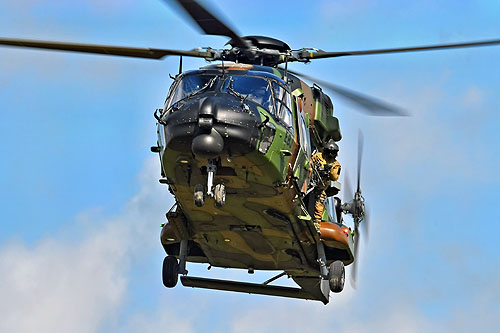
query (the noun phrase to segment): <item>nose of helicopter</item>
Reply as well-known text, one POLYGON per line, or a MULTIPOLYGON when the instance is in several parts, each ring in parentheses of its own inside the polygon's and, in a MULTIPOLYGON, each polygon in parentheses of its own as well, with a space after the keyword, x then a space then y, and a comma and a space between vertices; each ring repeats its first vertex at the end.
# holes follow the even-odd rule
POLYGON ((200 157, 211 158, 215 158, 220 155, 223 151, 224 146, 224 142, 222 137, 217 131, 212 128, 210 133, 199 134, 194 138, 192 142, 191 149, 192 153, 200 157))
POLYGON ((229 94, 212 94, 214 95, 197 96, 185 101, 174 110, 170 111, 164 120, 167 124, 165 134, 167 147, 177 151, 190 151, 197 156, 211 159, 226 153, 233 152, 245 154, 255 149, 259 133, 257 125, 260 121, 248 105, 244 105, 241 100, 229 94))
POLYGON ((210 96, 199 100, 198 126, 198 130, 196 131, 191 144, 191 149, 192 153, 200 157, 209 158, 215 158, 221 154, 224 148, 224 140, 218 131, 213 128, 214 122, 217 118, 218 110, 220 106, 220 98, 214 96, 210 96))

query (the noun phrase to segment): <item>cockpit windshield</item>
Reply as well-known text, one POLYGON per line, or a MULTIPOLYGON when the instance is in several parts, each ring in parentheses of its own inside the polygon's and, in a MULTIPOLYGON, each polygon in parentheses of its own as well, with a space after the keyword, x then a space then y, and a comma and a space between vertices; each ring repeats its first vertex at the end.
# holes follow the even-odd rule
POLYGON ((274 79, 259 76, 243 75, 222 75, 218 73, 209 74, 201 73, 186 74, 176 81, 172 87, 168 98, 165 104, 165 109, 168 110, 178 102, 188 98, 204 91, 216 89, 239 98, 243 101, 250 101, 258 104, 265 109, 276 119, 278 119, 286 125, 288 129, 293 130, 293 119, 290 93, 283 84, 274 79), (224 81, 219 85, 219 79, 224 81))
POLYGON ((195 94, 208 87, 213 85, 216 75, 201 74, 203 75, 195 74, 192 75, 188 75, 183 77, 175 87, 175 88, 168 103, 168 107, 173 104, 187 97, 195 94))
POLYGON ((272 98, 271 87, 268 81, 259 77, 233 75, 227 78, 223 86, 223 90, 236 95, 246 100, 250 100, 259 104, 267 110, 272 111, 272 98))

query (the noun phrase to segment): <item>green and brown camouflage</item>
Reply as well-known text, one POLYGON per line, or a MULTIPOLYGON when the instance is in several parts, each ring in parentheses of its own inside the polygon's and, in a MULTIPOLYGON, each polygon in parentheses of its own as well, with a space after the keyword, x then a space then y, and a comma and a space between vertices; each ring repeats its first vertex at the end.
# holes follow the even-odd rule
MULTIPOLYGON (((167 184, 176 199, 176 204, 167 215, 168 221, 161 232, 161 241, 168 255, 178 255, 180 239, 189 239, 189 250, 188 261, 208 263, 212 266, 262 270, 282 270, 295 279, 299 285, 307 284, 303 279, 308 277, 318 279, 318 270, 316 242, 323 242, 328 263, 340 259, 346 266, 354 261, 352 233, 341 233, 341 226, 328 222, 322 226, 322 238, 318 236, 311 219, 313 209, 309 203, 308 193, 313 172, 311 160, 311 153, 327 139, 341 140, 339 122, 333 115, 333 106, 329 97, 316 86, 311 87, 293 75, 287 74, 288 84, 283 81, 284 72, 275 68, 254 65, 228 64, 216 66, 210 66, 179 75, 173 84, 163 112, 159 117, 158 130, 158 144, 162 167, 163 182, 167 184), (172 106, 169 102, 180 80, 188 75, 218 75, 221 80, 237 75, 263 78, 269 82, 269 86, 276 84, 286 88, 283 98, 288 98, 292 118, 287 120, 275 111, 277 100, 268 109, 248 99, 243 101, 248 112, 256 117, 244 151, 223 151, 214 158, 218 164, 214 184, 224 184, 226 189, 226 201, 224 207, 217 207, 209 196, 203 207, 198 207, 193 200, 193 192, 196 184, 206 184, 208 159, 204 156, 198 156, 189 149, 176 149, 169 139, 169 127, 172 123, 172 106)), ((230 130, 221 130, 225 145, 231 143, 230 130)), ((201 93, 194 97, 202 106, 205 96, 201 93)), ((198 119, 189 119, 185 122, 193 122, 197 126, 198 119)), ((227 119, 213 119, 214 123, 227 121, 227 119)), ((332 221, 327 213, 324 220, 332 221)))

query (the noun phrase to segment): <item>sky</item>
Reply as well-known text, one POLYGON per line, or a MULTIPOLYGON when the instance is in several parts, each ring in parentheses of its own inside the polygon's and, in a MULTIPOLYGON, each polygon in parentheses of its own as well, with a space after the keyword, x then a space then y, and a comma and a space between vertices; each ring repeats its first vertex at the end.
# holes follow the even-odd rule
MULTIPOLYGON (((83 332, 255 332, 330 330, 340 332, 450 332, 493 331, 500 315, 500 213, 496 206, 500 198, 499 154, 500 108, 496 93, 500 90, 500 47, 327 59, 308 64, 291 64, 289 68, 390 101, 412 114, 403 118, 371 117, 357 112, 356 108, 331 94, 343 133, 339 157, 344 174, 355 175, 357 130, 361 127, 365 138, 361 186, 371 213, 369 240, 361 243, 357 290, 348 285, 341 294, 333 295, 327 307, 318 302, 177 287, 167 290, 161 283, 161 263, 165 255, 159 241, 160 225, 174 200, 159 182, 159 160, 148 148, 157 142, 153 110, 161 107, 178 66, 178 58, 172 56, 161 61, 4 48, 0 48, 0 208, 2 212, 0 238, 0 332, 64 331, 83 332)), ((286 41, 292 48, 314 47, 329 51, 358 50, 494 39, 500 38, 500 4, 496 1, 424 1, 412 2, 359 0, 349 1, 219 1, 203 2, 243 35, 266 35, 286 41)), ((5 37, 176 49, 190 49, 201 46, 223 47, 226 38, 203 35, 172 6, 158 0, 71 0, 0 0, 0 34, 5 37)), ((273 273, 261 272, 251 275, 238 270, 206 269, 206 265, 188 264, 189 275, 262 282, 273 273)), ((185 69, 206 65, 202 59, 184 59, 185 69)), ((292 285, 285 277, 276 282, 292 285)))

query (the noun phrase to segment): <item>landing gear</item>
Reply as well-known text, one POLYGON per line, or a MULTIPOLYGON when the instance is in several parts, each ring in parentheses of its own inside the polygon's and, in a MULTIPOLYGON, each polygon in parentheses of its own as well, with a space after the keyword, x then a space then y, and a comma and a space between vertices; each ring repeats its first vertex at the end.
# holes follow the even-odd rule
POLYGON ((170 255, 166 257, 165 257, 163 262, 162 277, 163 282, 164 286, 168 288, 172 288, 176 285, 178 280, 179 266, 177 258, 174 256, 170 255))
POLYGON ((194 202, 197 207, 201 207, 204 205, 205 197, 204 189, 203 185, 199 184, 198 183, 195 187, 194 192, 194 202))
POLYGON ((214 191, 214 195, 215 205, 219 208, 221 208, 225 203, 226 194, 225 185, 223 184, 217 184, 215 187, 214 191))
POLYGON ((173 288, 177 283, 179 274, 186 275, 189 273, 186 269, 186 265, 188 253, 188 240, 180 240, 179 257, 179 261, 176 256, 170 255, 164 258, 162 272, 162 278, 164 286, 168 288, 173 288))
POLYGON ((342 291, 344 287, 345 277, 345 270, 344 265, 342 261, 334 261, 329 267, 329 280, 330 290, 335 293, 338 293, 342 291))
POLYGON ((194 202, 197 207, 203 207, 205 202, 205 197, 208 196, 213 197, 215 202, 216 207, 220 208, 224 206, 226 198, 226 190, 224 184, 217 184, 212 193, 211 191, 206 193, 204 188, 202 184, 197 184, 194 189, 194 202))
POLYGON ((218 184, 214 186, 214 179, 217 169, 217 160, 209 160, 207 168, 207 189, 206 193, 203 185, 199 184, 196 185, 194 191, 194 202, 197 207, 201 207, 204 205, 206 196, 214 198, 215 203, 216 207, 220 208, 224 206, 225 202, 226 194, 225 184, 218 184))

